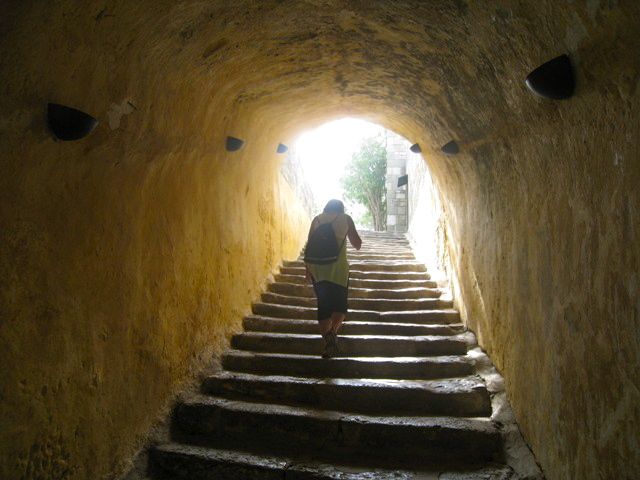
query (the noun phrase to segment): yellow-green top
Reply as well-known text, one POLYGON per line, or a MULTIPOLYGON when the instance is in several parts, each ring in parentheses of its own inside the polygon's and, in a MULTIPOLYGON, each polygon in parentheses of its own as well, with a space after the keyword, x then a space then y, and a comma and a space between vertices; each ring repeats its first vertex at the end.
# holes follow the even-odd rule
POLYGON ((323 281, 328 281, 346 287, 348 287, 349 269, 346 252, 346 234, 348 230, 347 214, 332 214, 322 213, 314 218, 312 225, 313 231, 319 226, 323 224, 333 222, 333 227, 338 244, 342 244, 337 261, 333 263, 324 265, 306 264, 316 282, 323 281))

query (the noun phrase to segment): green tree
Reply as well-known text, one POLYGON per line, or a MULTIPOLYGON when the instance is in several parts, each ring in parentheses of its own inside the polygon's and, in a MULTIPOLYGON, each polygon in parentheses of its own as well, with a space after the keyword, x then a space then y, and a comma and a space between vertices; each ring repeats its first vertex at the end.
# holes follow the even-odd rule
POLYGON ((386 147, 380 137, 370 137, 363 141, 359 150, 352 155, 351 162, 347 165, 346 172, 341 181, 347 199, 365 206, 372 218, 374 230, 381 231, 386 229, 386 188, 385 184, 386 174, 387 154, 386 147))

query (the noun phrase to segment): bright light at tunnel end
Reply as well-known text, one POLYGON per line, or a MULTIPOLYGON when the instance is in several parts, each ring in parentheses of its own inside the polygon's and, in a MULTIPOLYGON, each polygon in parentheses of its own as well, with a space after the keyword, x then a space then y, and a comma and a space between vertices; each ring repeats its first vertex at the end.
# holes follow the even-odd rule
POLYGON ((345 197, 340 180, 344 174, 345 168, 351 157, 358 149, 365 138, 384 134, 385 128, 379 125, 360 119, 348 117, 332 121, 301 134, 294 143, 294 150, 300 161, 305 176, 314 194, 318 206, 322 208, 328 200, 335 198, 343 200, 349 213, 356 218, 366 211, 362 205, 350 203, 345 197))

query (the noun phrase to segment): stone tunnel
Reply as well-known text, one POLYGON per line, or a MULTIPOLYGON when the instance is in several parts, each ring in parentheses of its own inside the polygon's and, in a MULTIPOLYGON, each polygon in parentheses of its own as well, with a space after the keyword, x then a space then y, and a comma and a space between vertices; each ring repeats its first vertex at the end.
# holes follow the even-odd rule
POLYGON ((283 259, 296 256, 306 237, 309 217, 279 172, 278 143, 288 144, 302 131, 346 115, 380 123, 419 145, 441 197, 452 277, 462 318, 504 377, 519 428, 548 479, 633 478, 640 467, 640 277, 640 114, 640 4, 634 1, 417 1, 251 0, 115 1, 5 1, 0 18, 0 201, 1 382, 0 476, 7 479, 116 478, 124 472, 155 421, 168 413, 175 396, 222 350, 266 278, 283 259), (523 81, 534 68, 562 54, 570 56, 576 83, 572 98, 554 101, 534 95, 523 81), (100 120, 92 134, 76 142, 55 141, 47 127, 47 102, 73 106, 100 120), (235 153, 224 148, 228 135, 246 141, 235 153), (458 155, 445 155, 440 148, 453 139, 460 146, 458 155))

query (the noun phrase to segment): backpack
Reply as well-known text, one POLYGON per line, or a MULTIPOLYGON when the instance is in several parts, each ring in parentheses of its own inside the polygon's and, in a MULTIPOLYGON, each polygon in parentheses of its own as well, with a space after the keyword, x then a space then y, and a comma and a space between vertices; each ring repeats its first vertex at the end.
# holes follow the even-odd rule
POLYGON ((311 234, 305 247, 304 262, 312 264, 324 265, 336 262, 340 253, 344 240, 339 246, 333 228, 333 223, 338 217, 337 215, 332 222, 322 224, 315 229, 311 234))

